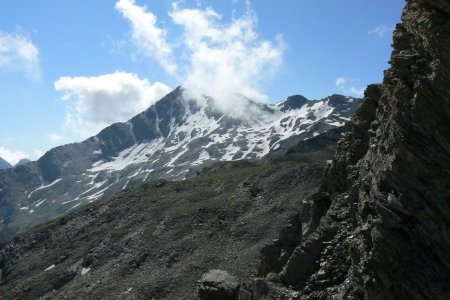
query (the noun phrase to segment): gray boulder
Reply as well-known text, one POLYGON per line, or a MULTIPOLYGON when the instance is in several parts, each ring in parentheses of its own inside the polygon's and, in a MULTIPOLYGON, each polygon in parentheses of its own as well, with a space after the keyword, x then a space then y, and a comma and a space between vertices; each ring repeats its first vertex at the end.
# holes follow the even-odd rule
POLYGON ((209 272, 203 275, 201 280, 199 283, 198 298, 201 300, 232 300, 237 299, 238 291, 240 284, 236 277, 232 276, 228 272, 221 270, 210 270, 209 272))

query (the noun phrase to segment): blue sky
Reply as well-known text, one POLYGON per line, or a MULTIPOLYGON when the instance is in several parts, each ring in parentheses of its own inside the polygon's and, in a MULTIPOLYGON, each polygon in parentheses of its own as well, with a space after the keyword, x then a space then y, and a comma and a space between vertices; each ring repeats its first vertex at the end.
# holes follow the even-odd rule
POLYGON ((272 103, 283 99, 292 94, 301 94, 311 99, 319 99, 334 93, 359 96, 367 84, 381 81, 390 56, 393 27, 399 22, 404 0, 314 0, 265 0, 261 1, 229 0, 187 0, 183 1, 153 0, 106 0, 98 1, 76 0, 57 1, 51 0, 1 0, 0 6, 0 156, 14 164, 23 156, 35 159, 54 146, 83 140, 113 122, 124 121, 147 107, 176 86, 183 85, 199 92, 221 97, 232 91, 242 93, 255 100, 272 103))

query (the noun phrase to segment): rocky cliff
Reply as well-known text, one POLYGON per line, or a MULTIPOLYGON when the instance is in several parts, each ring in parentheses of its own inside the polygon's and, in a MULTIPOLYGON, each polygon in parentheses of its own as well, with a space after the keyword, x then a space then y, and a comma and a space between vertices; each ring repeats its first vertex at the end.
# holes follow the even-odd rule
POLYGON ((262 278, 241 286, 240 299, 450 299, 450 113, 450 3, 446 0, 421 1, 408 0, 402 16, 402 23, 397 25, 394 35, 391 67, 387 70, 382 84, 368 86, 362 105, 353 120, 353 131, 340 140, 335 158, 325 172, 320 191, 308 199, 309 204, 302 208, 302 222, 288 225, 277 240, 263 249, 261 265, 259 271, 262 278), (301 226, 303 235, 295 237, 285 235, 286 230, 301 226))

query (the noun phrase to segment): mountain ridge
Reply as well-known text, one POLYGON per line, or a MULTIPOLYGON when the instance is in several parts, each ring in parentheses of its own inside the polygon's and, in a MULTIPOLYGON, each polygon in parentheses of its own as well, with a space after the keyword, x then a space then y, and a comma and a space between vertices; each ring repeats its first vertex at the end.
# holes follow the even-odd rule
POLYGON ((68 212, 83 204, 151 179, 165 179, 172 180, 183 179, 201 165, 220 160, 255 159, 263 156, 279 146, 280 142, 294 135, 306 139, 335 127, 344 126, 360 102, 355 98, 335 95, 321 100, 310 101, 299 107, 288 107, 289 101, 272 105, 258 104, 245 97, 253 114, 248 118, 244 119, 226 115, 219 110, 214 98, 205 96, 193 98, 192 93, 182 88, 178 87, 146 110, 125 122, 112 124, 85 141, 56 147, 44 154, 39 160, 0 173, 0 221, 0 239, 39 223, 68 212))
POLYGON ((31 162, 31 160, 26 158, 23 158, 19 160, 14 166, 15 167, 26 164, 30 162, 31 162))
POLYGON ((8 162, 2 158, 0 156, 0 170, 8 169, 12 167, 12 165, 8 162))

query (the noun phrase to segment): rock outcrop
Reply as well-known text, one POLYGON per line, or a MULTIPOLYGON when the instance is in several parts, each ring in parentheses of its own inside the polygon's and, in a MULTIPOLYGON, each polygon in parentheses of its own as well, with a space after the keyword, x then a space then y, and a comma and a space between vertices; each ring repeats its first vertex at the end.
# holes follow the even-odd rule
POLYGON ((202 276, 199 287, 198 298, 201 300, 233 300, 238 299, 238 294, 239 282, 237 278, 231 275, 227 272, 222 270, 211 270, 202 276))
POLYGON ((251 292, 253 299, 422 299, 450 299, 450 126, 450 5, 448 0, 436 0, 430 1, 408 0, 402 16, 402 23, 395 28, 391 68, 386 71, 382 85, 370 85, 365 92, 363 103, 353 119, 353 131, 341 139, 334 159, 325 172, 320 192, 309 198, 300 215, 300 224, 288 224, 290 228, 303 228, 297 239, 279 239, 263 249, 260 275, 267 275, 265 279, 259 279, 244 287, 246 295, 251 292))

